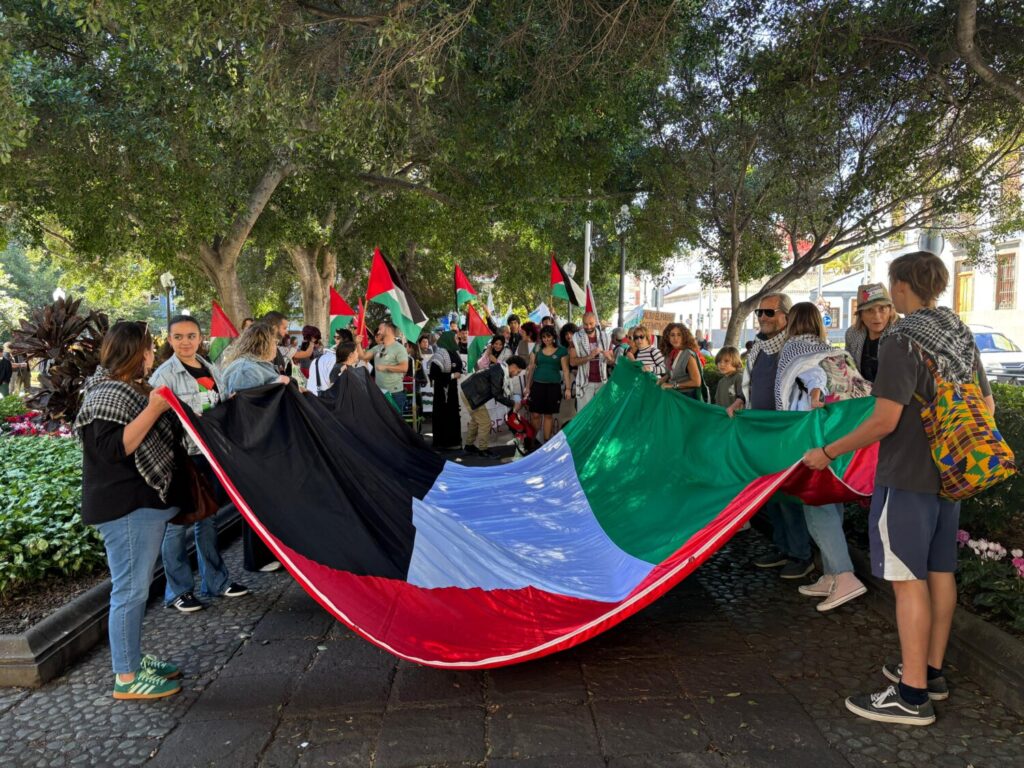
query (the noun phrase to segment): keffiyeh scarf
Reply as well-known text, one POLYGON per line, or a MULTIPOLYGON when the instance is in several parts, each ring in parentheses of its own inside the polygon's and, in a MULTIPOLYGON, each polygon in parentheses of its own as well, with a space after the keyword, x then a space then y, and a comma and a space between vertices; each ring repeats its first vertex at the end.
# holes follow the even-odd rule
POLYGON ((867 340, 867 331, 864 327, 858 328, 851 326, 847 331, 845 337, 845 343, 846 349, 858 366, 861 366, 864 347, 867 340))
POLYGON ((803 334, 786 339, 780 355, 775 382, 775 407, 777 411, 788 410, 788 402, 784 401, 783 382, 785 381, 788 369, 802 358, 809 356, 819 356, 814 359, 820 359, 820 356, 839 352, 814 334, 803 334))
POLYGON ((758 334, 754 345, 749 352, 747 360, 747 370, 753 370, 757 357, 762 353, 770 355, 778 354, 783 348, 787 339, 785 332, 781 332, 769 339, 758 334))
MULTIPOLYGON (((148 398, 126 383, 110 378, 106 370, 98 368, 95 374, 87 379, 83 387, 84 399, 74 424, 74 431, 81 441, 81 430, 96 419, 106 420, 122 425, 127 425, 143 411, 148 403, 148 398)), ((165 413, 156 423, 133 454, 137 468, 147 485, 157 491, 162 501, 166 501, 175 465, 174 448, 175 439, 170 416, 165 413)))
POLYGON ((956 383, 967 383, 974 378, 975 342, 970 330, 951 309, 944 307, 918 309, 889 326, 883 334, 882 338, 897 334, 904 336, 917 345, 934 361, 939 374, 943 379, 956 383))

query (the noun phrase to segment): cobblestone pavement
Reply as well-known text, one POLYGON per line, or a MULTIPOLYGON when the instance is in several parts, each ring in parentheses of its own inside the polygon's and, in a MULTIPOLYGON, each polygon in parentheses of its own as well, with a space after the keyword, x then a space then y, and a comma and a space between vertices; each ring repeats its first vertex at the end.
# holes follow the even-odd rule
MULTIPOLYGON (((878 666, 897 649, 895 633, 881 617, 857 602, 824 616, 775 575, 748 567, 750 558, 765 547, 760 535, 747 531, 665 598, 630 620, 577 649, 525 665, 485 672, 443 672, 397 661, 358 638, 330 618, 285 574, 245 574, 251 596, 217 601, 210 609, 186 616, 151 603, 144 634, 147 649, 184 665, 184 692, 156 703, 116 702, 110 696, 109 650, 100 646, 63 677, 38 690, 0 691, 0 764, 18 766, 103 765, 202 766, 487 766, 747 768, 757 766, 986 768, 1020 766, 1024 748, 1024 723, 954 670, 950 674, 953 697, 939 706, 939 723, 924 730, 875 724, 852 717, 843 707, 844 696, 884 685, 878 666)), ((241 574, 238 544, 226 553, 234 574, 241 574)))

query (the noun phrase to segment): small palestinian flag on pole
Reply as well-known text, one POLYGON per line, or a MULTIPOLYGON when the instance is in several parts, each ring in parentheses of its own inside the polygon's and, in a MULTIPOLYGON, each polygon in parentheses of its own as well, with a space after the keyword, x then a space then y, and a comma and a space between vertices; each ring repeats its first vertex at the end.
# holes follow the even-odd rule
POLYGON ((239 336, 238 332, 217 302, 213 300, 210 330, 210 345, 209 358, 211 362, 215 362, 234 338, 239 336))
MULTIPOLYGON (((586 288, 585 308, 585 312, 593 312, 595 316, 598 316, 591 283, 588 282, 586 288)), ((598 326, 600 322, 598 318, 598 326)))
POLYGON ((328 342, 333 343, 334 335, 337 330, 348 328, 356 318, 356 312, 332 286, 330 289, 330 302, 329 309, 330 319, 328 337, 327 335, 328 342))
POLYGON ((552 253, 551 258, 551 291, 554 297, 566 300, 573 305, 582 307, 585 301, 584 292, 565 271, 552 253))
POLYGON ((470 340, 467 352, 467 368, 472 373, 476 368, 476 364, 492 337, 492 330, 471 304, 466 305, 467 331, 470 340))
POLYGON ((454 283, 456 298, 456 309, 460 308, 466 303, 477 297, 477 293, 460 267, 456 263, 454 275, 454 283))
POLYGON ((361 347, 368 348, 368 337, 365 326, 365 305, 362 299, 358 299, 358 317, 355 324, 353 333, 355 338, 361 347))
POLYGON ((383 305, 390 311, 392 321, 397 327, 405 339, 416 343, 423 327, 430 320, 416 302, 407 286, 394 268, 384 257, 378 247, 374 252, 367 293, 367 300, 383 305))

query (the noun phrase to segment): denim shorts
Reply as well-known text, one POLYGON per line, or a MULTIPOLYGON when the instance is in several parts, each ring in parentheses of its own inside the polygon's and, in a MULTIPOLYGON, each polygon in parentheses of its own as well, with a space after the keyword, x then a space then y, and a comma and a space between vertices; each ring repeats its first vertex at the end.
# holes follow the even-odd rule
POLYGON ((937 495, 880 486, 876 486, 873 494, 869 519, 870 552, 873 576, 891 581, 925 580, 929 572, 956 572, 958 551, 956 536, 959 524, 960 503, 943 498, 937 495))

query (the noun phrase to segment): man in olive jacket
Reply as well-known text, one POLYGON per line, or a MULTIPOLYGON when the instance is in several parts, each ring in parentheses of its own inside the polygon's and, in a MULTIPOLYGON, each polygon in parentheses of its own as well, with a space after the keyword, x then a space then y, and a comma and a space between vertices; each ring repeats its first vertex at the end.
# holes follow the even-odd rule
POLYGON ((487 404, 492 399, 514 410, 518 410, 522 404, 513 402, 512 393, 512 381, 528 366, 522 357, 514 355, 507 360, 477 371, 465 379, 460 387, 463 406, 469 410, 470 419, 465 442, 465 450, 469 453, 476 453, 486 458, 495 458, 496 454, 489 451, 489 436, 491 425, 487 404))

